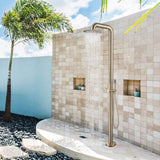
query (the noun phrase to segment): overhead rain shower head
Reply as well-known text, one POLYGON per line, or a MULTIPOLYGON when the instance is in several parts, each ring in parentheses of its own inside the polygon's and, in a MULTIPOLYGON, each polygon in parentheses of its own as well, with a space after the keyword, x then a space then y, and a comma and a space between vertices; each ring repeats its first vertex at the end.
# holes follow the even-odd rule
POLYGON ((87 29, 89 30, 85 30, 82 32, 91 33, 102 33, 102 31, 96 29, 92 30, 93 29, 87 29))

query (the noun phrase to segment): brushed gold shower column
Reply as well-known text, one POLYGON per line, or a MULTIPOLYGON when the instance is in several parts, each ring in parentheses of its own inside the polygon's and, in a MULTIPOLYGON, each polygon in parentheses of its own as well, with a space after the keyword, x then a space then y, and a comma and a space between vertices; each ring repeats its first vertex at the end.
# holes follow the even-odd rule
POLYGON ((108 90, 110 99, 109 106, 109 139, 107 144, 105 144, 109 147, 112 147, 116 145, 115 141, 114 143, 113 140, 113 118, 114 114, 113 105, 113 92, 115 92, 115 90, 113 90, 113 82, 114 66, 114 35, 113 28, 111 26, 104 24, 99 23, 95 23, 91 26, 91 30, 93 30, 97 28, 108 29, 109 31, 110 46, 109 61, 109 81, 110 85, 108 90))

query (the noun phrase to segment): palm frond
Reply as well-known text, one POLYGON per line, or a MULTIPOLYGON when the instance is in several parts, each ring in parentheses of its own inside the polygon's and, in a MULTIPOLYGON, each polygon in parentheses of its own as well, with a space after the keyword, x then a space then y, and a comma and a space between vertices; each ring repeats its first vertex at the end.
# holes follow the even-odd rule
POLYGON ((140 0, 140 3, 139 1, 140 4, 140 8, 142 5, 142 0, 140 0))
POLYGON ((101 19, 104 12, 105 11, 107 11, 108 5, 108 0, 102 0, 101 3, 101 19))
POLYGON ((124 34, 128 33, 129 31, 139 23, 139 24, 136 29, 135 31, 136 33, 138 29, 142 23, 152 11, 160 5, 160 2, 155 5, 155 6, 150 9, 145 13, 132 25, 124 34))

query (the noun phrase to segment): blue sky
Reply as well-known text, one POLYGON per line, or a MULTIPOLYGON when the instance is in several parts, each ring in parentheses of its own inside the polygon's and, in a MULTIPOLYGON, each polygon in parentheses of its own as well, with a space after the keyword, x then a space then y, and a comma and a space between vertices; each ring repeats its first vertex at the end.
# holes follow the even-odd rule
MULTIPOLYGON (((95 22, 105 22, 135 13, 141 11, 142 9, 146 9, 151 7, 156 4, 160 0, 150 0, 140 11, 139 0, 122 0, 122 2, 118 3, 119 0, 108 0, 108 10, 107 14, 104 14, 102 19, 100 21, 100 10, 101 0, 44 0, 52 4, 55 9, 57 9, 57 11, 62 12, 67 16, 68 16, 71 21, 73 25, 74 29, 81 28, 88 26, 95 22)), ((47 44, 46 44, 44 49, 43 50, 39 50, 37 46, 32 44, 25 45, 23 44, 17 45, 15 48, 14 57, 24 57, 41 56, 45 56, 52 55, 51 50, 52 46, 51 42, 47 44)), ((3 29, 1 22, 0 25, 0 46, 1 50, 0 54, 0 58, 4 58, 9 57, 10 53, 10 43, 9 39, 6 38, 4 34, 4 27, 3 29)), ((3 17, 4 13, 5 12, 6 12, 14 6, 16 0, 0 0, 0 17, 3 17)))

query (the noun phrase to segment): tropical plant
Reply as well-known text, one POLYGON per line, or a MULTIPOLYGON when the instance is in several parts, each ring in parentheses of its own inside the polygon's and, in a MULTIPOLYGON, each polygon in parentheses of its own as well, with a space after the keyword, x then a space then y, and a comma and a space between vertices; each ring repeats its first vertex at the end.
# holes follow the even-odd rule
MULTIPOLYGON (((135 31, 136 33, 138 29, 143 22, 152 11, 159 6, 160 6, 160 2, 158 2, 158 3, 146 12, 132 25, 124 34, 125 34, 131 30, 131 29, 137 25, 138 25, 135 31)), ((103 14, 105 11, 107 11, 108 5, 108 0, 101 0, 101 18, 103 14)), ((147 2, 149 0, 145 0, 143 3, 143 0, 139 0, 140 7, 144 6, 147 2)), ((123 0, 119 0, 119 2, 121 1, 123 0)))
POLYGON ((63 30, 72 31, 72 27, 67 17, 60 13, 57 13, 50 4, 45 2, 41 0, 18 0, 13 8, 6 13, 5 13, 3 18, 2 19, 2 24, 5 28, 5 34, 10 38, 11 44, 11 50, 9 63, 7 89, 6 100, 4 117, 4 121, 8 122, 11 121, 11 76, 12 62, 14 50, 14 48, 17 44, 22 43, 33 41, 34 42, 38 45, 40 49, 43 48, 45 41, 50 37, 49 35, 49 31, 54 31, 56 30, 61 31, 63 30))

